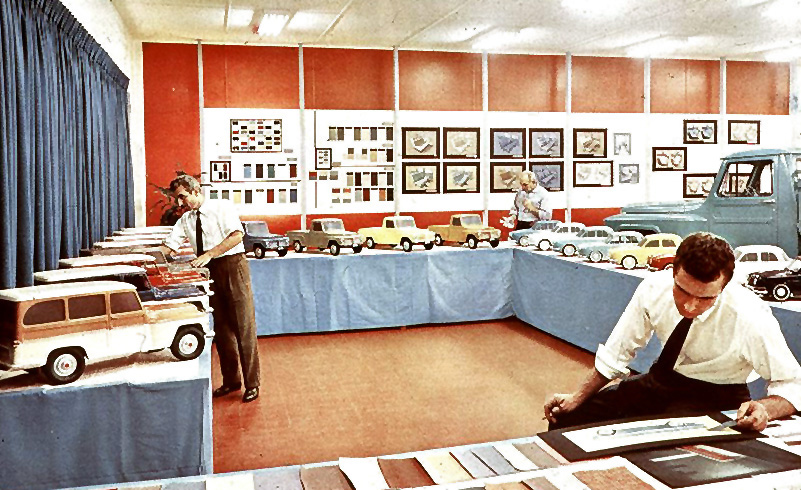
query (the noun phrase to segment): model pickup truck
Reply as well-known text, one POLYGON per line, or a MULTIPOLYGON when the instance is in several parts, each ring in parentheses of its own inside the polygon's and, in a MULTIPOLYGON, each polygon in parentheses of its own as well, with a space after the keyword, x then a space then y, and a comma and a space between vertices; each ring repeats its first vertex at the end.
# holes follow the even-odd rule
POLYGON ((704 201, 696 202, 690 200, 630 205, 622 208, 621 213, 605 219, 605 224, 616 230, 634 230, 644 234, 661 233, 673 233, 683 236, 699 231, 708 231, 725 237, 733 247, 755 244, 778 245, 791 257, 799 254, 799 214, 801 187, 801 150, 759 149, 735 153, 724 158, 708 196, 704 201))
POLYGON ((488 227, 483 225, 481 218, 478 214, 457 214, 451 216, 449 224, 443 225, 432 225, 427 228, 435 234, 434 243, 439 246, 447 242, 453 242, 461 244, 466 243, 470 249, 475 249, 480 241, 487 241, 493 247, 497 247, 500 242, 500 230, 492 227, 488 227))
POLYGON ((0 370, 39 370, 50 384, 65 384, 77 380, 84 371, 87 359, 92 361, 122 357, 141 352, 151 352, 167 348, 180 360, 191 360, 201 355, 207 338, 214 336, 209 327, 208 315, 187 304, 169 304, 143 307, 134 287, 125 283, 109 281, 24 287, 0 291, 0 370))
POLYGON ((342 220, 337 218, 312 219, 310 230, 291 230, 287 234, 295 252, 301 252, 306 248, 317 248, 320 250, 328 249, 331 254, 335 256, 339 254, 342 248, 351 248, 355 254, 362 251, 362 238, 358 233, 345 230, 342 220))
POLYGON ((275 234, 270 232, 267 224, 262 221, 247 221, 242 223, 244 231, 243 243, 245 250, 250 251, 252 250, 256 258, 261 259, 264 257, 267 251, 275 251, 280 258, 287 254, 289 246, 289 238, 283 235, 275 234))
POLYGON ((417 228, 413 217, 401 216, 388 216, 384 218, 382 227, 359 228, 358 233, 365 238, 364 244, 367 248, 372 249, 377 245, 388 245, 392 247, 400 245, 405 252, 411 252, 414 244, 423 245, 426 250, 433 249, 435 236, 434 232, 428 230, 417 228))

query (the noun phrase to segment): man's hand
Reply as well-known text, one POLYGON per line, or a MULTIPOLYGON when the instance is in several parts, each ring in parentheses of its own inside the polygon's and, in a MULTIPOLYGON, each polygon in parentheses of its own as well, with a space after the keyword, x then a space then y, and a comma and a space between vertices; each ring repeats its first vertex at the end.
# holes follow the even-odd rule
POLYGON ((207 265, 213 257, 207 252, 192 260, 190 263, 193 267, 203 267, 207 265))
POLYGON ((552 423, 555 423, 559 416, 563 414, 568 413, 576 409, 580 404, 574 394, 555 394, 545 403, 544 410, 544 414, 547 420, 552 423))
POLYGON ((765 429, 770 419, 768 411, 764 405, 759 401, 752 400, 747 402, 742 403, 739 408, 737 414, 737 427, 747 430, 760 431, 765 429))
POLYGON ((525 200, 523 204, 526 209, 530 212, 538 212, 540 208, 534 204, 531 200, 525 200))

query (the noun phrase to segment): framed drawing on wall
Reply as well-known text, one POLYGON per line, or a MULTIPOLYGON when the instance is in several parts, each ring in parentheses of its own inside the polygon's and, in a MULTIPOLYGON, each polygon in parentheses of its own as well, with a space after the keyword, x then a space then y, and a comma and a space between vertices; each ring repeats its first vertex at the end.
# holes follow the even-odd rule
POLYGON ((317 148, 315 156, 315 168, 319 170, 330 170, 332 167, 332 148, 317 148))
POLYGON ((480 132, 479 128, 443 128, 445 142, 444 153, 444 158, 478 159, 480 154, 480 132))
POLYGON ((703 198, 708 195, 713 185, 716 174, 712 173, 701 173, 697 174, 683 174, 683 198, 703 198))
POLYGON ((613 163, 610 159, 609 161, 578 161, 574 162, 573 175, 573 187, 613 187, 613 163))
POLYGON ((530 156, 540 158, 563 158, 563 136, 564 132, 562 128, 532 128, 530 131, 530 156))
POLYGON ((435 159, 439 158, 439 138, 440 132, 439 128, 402 128, 402 152, 403 158, 435 159))
POLYGON ((619 164, 619 184, 639 184, 639 164, 619 164))
POLYGON ((564 191, 563 172, 564 163, 560 161, 561 162, 534 162, 530 163, 529 169, 533 172, 537 179, 538 183, 549 191, 564 191))
POLYGON ((614 151, 614 155, 631 155, 631 133, 614 133, 613 137, 614 151))
POLYGON ((756 120, 751 121, 745 120, 730 120, 728 123, 728 144, 760 144, 760 121, 756 120))
POLYGON ((402 193, 407 194, 435 194, 440 192, 439 182, 440 182, 439 176, 440 166, 438 163, 416 163, 404 162, 402 165, 403 170, 402 175, 402 193))
POLYGON ((478 193, 480 189, 480 176, 478 163, 445 163, 443 171, 444 173, 444 193, 478 193))
POLYGON ((490 131, 491 146, 490 151, 490 158, 502 158, 517 159, 526 157, 526 147, 525 130, 521 128, 492 128, 490 131))
POLYGON ((717 121, 713 120, 684 120, 683 143, 686 144, 717 144, 717 121))
POLYGON ((575 128, 573 136, 573 154, 574 158, 607 158, 607 129, 597 129, 575 128))
POLYGON ((509 163, 491 162, 491 192, 515 192, 519 187, 519 176, 525 169, 525 163, 509 163))
POLYGON ((687 171, 687 149, 684 147, 652 147, 652 153, 653 171, 687 171))

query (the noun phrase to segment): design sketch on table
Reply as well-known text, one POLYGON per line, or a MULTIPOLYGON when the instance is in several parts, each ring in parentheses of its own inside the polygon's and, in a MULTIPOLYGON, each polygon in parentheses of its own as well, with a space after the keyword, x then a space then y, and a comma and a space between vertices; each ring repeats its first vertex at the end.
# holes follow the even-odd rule
POLYGON ((563 156, 562 143, 563 131, 560 129, 538 128, 531 130, 531 157, 555 157, 559 158, 563 156))
POLYGON ((230 143, 232 152, 237 153, 279 152, 283 151, 282 146, 282 119, 230 119, 231 128, 230 143))
POLYGON ((652 433, 678 431, 694 429, 705 428, 704 423, 692 422, 683 422, 672 420, 668 420, 663 423, 656 423, 652 425, 637 426, 621 428, 603 427, 597 429, 596 438, 621 437, 628 437, 652 433))
POLYGON ((614 155, 631 155, 631 133, 615 133, 613 138, 614 146, 614 155))

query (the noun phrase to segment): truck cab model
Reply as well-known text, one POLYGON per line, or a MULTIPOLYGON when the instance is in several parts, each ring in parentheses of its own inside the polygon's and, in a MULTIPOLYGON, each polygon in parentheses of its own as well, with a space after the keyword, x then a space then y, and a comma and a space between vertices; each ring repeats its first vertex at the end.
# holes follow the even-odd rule
POLYGON ((432 249, 434 245, 435 233, 429 230, 417 228, 413 217, 407 216, 388 216, 384 218, 382 227, 359 228, 358 233, 365 238, 364 244, 367 248, 372 249, 377 245, 384 245, 395 246, 400 245, 405 252, 411 252, 414 245, 423 245, 426 250, 432 249))
POLYGON ((801 169, 801 150, 759 149, 735 153, 724 158, 707 198, 699 202, 690 200, 630 205, 622 208, 621 213, 605 219, 605 224, 616 230, 635 230, 644 234, 659 233, 673 233, 683 236, 699 231, 707 231, 725 237, 733 247, 755 244, 778 245, 791 257, 799 254, 799 197, 801 190, 801 181, 798 174, 801 169))
POLYGON ((500 230, 483 225, 481 218, 478 214, 456 214, 451 216, 449 224, 443 225, 432 225, 427 228, 436 234, 434 243, 439 246, 447 242, 455 242, 461 244, 466 243, 470 249, 475 249, 480 241, 487 241, 493 248, 498 246, 500 242, 500 230))
POLYGON ((242 223, 244 231, 243 244, 246 251, 253 251, 256 258, 261 259, 264 257, 267 251, 275 251, 280 258, 287 254, 289 246, 289 238, 283 235, 275 234, 270 232, 267 223, 260 221, 246 221, 242 223))
POLYGON ((301 252, 306 248, 317 248, 320 250, 328 249, 331 254, 335 256, 340 253, 341 248, 352 248, 354 253, 359 253, 362 249, 362 238, 358 233, 345 230, 342 220, 338 218, 324 218, 312 220, 310 230, 291 230, 287 234, 295 252, 301 252))

